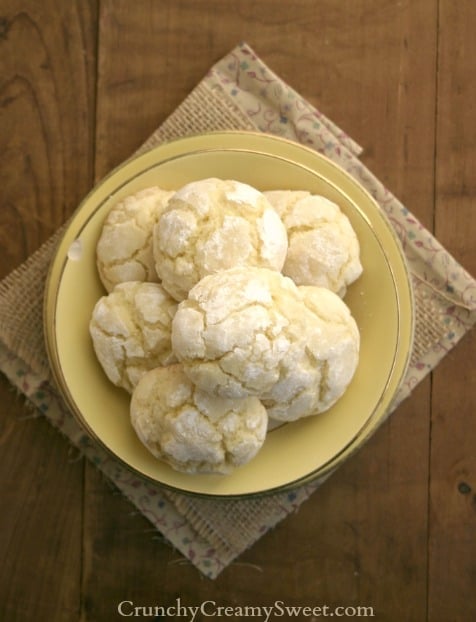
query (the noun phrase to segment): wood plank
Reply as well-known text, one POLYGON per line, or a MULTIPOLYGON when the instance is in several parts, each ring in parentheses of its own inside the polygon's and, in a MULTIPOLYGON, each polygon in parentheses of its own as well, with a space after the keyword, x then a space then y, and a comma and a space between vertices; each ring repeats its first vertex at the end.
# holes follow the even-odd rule
MULTIPOLYGON (((0 10, 0 223, 0 276, 4 276, 35 250, 71 213, 92 182, 92 138, 94 126, 95 34, 95 1, 59 3, 53 0, 3 0, 0 10)), ((83 460, 74 460, 68 444, 43 417, 33 418, 24 401, 16 396, 2 375, 0 382, 1 424, 0 491, 3 506, 0 515, 0 619, 30 622, 34 619, 58 622, 76 620, 80 606, 83 460)))
MULTIPOLYGON (((244 38, 276 73, 280 74, 365 146, 365 160, 426 224, 431 225, 433 218, 434 105, 436 44, 436 7, 434 2, 404 3, 367 1, 282 3, 278 13, 274 0, 240 0, 229 13, 218 0, 169 2, 106 0, 101 4, 96 161, 96 177, 102 177, 110 168, 129 156, 200 80, 210 65, 244 38)), ((426 617, 427 499, 430 383, 426 380, 359 454, 294 515, 269 533, 212 583, 202 579, 196 570, 161 542, 152 543, 141 517, 123 515, 126 505, 111 495, 108 485, 88 466, 86 482, 84 620, 102 619, 125 597, 140 603, 173 604, 179 595, 191 605, 209 598, 223 604, 266 604, 280 598, 299 604, 368 604, 374 606, 379 620, 420 621, 426 617)))
MULTIPOLYGON (((435 371, 432 395, 433 406, 431 452, 431 480, 430 484, 431 518, 429 570, 429 618, 435 622, 450 620, 460 622, 476 619, 476 600, 473 595, 476 582, 476 454, 474 450, 476 437, 474 388, 476 384, 474 356, 476 342, 474 330, 444 360, 435 371)), ((476 274, 476 255, 473 248, 476 235, 476 190, 474 173, 476 165, 476 130, 474 123, 476 48, 474 29, 476 22, 476 5, 472 2, 452 3, 445 0, 440 2, 439 29, 437 154, 436 167, 436 230, 438 238, 470 274, 476 274)))
POLYGON ((82 600, 81 622, 117 619, 117 607, 122 600, 130 600, 138 604, 157 604, 163 601, 165 594, 163 580, 168 565, 177 555, 168 542, 153 528, 148 520, 109 482, 102 476, 94 466, 87 464, 85 475, 85 499, 82 600))
POLYGON ((94 18, 94 2, 69 3, 68 7, 60 8, 52 1, 40 5, 34 1, 8 0, 2 3, 0 47, 1 79, 0 88, 0 182, 2 186, 1 235, 3 259, 0 270, 5 274, 38 247, 65 219, 88 189, 92 175, 92 160, 91 156, 94 106, 94 30, 91 23, 94 18))
POLYGON ((80 605, 82 466, 82 461, 45 419, 24 405, 24 399, 14 393, 5 378, 0 377, 0 399, 2 406, 0 437, 0 497, 3 501, 0 516, 0 553, 2 561, 0 569, 0 619, 29 622, 34 619, 67 622, 75 619, 80 605))

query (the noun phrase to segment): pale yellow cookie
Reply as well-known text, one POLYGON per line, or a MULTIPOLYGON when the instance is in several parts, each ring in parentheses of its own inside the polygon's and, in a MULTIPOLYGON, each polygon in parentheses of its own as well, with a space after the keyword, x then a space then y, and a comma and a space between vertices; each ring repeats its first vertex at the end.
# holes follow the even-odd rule
POLYGON ((94 308, 90 322, 89 329, 96 355, 108 378, 115 385, 131 392, 143 374, 153 368, 170 364, 177 361, 171 349, 171 325, 177 304, 159 283, 127 282, 116 286, 111 293, 99 299, 94 308))
POLYGON ((130 410, 131 422, 140 440, 151 453, 178 471, 190 473, 209 473, 226 474, 255 457, 265 441, 268 419, 266 410, 257 398, 251 397, 238 400, 219 398, 200 391, 184 373, 181 364, 151 370, 141 378, 132 395, 130 410))
POLYGON ((270 191, 264 193, 280 216, 286 228, 288 239, 288 251, 283 269, 283 273, 290 277, 299 285, 313 285, 325 287, 343 297, 349 285, 355 281, 362 273, 362 267, 360 259, 360 245, 356 234, 348 218, 341 210, 338 205, 323 197, 303 191, 270 191))
POLYGON ((282 367, 295 341, 302 342, 305 335, 305 308, 295 284, 279 272, 263 268, 239 267, 221 271, 205 277, 190 290, 188 298, 180 303, 172 324, 172 347, 178 359, 184 363, 186 373, 203 390, 225 397, 242 397, 248 395, 258 395, 269 390, 279 380, 282 367))
POLYGON ((298 288, 305 308, 304 313, 306 328, 302 343, 294 342, 281 366, 281 375, 276 384, 266 393, 261 396, 263 403, 267 407, 270 418, 280 421, 290 421, 327 411, 344 393, 354 376, 359 360, 360 338, 358 327, 348 307, 340 297, 328 289, 314 286, 301 286, 298 288))
POLYGON ((156 271, 166 289, 179 301, 186 298, 189 290, 203 277, 223 269, 239 266, 255 266, 282 270, 287 250, 287 236, 284 226, 276 212, 262 193, 249 185, 236 181, 210 178, 192 182, 183 187, 170 198, 168 205, 154 229, 154 240, 153 245, 156 271))
POLYGON ((106 217, 96 249, 97 266, 100 278, 107 291, 111 292, 116 284, 129 281, 140 281, 159 282, 155 269, 152 246, 152 236, 153 228, 167 204, 168 200, 173 193, 156 186, 138 192, 125 198, 113 206, 106 217))

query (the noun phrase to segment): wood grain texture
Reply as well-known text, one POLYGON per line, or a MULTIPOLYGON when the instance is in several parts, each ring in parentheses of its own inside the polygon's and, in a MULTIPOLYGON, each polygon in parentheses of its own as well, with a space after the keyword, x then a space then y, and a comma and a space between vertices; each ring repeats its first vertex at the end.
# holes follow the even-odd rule
MULTIPOLYGON (((467 591, 467 584, 476 585, 476 454, 475 399, 471 387, 476 386, 475 360, 476 342, 474 332, 463 339, 457 350, 449 354, 434 372, 431 447, 429 583, 429 617, 436 622, 451 620, 465 622, 476 618, 476 598, 467 591)), ((474 122, 474 103, 476 99, 476 40, 473 33, 476 20, 476 4, 466 1, 457 6, 446 0, 440 3, 438 61, 438 122, 437 126, 435 226, 437 237, 463 266, 474 275, 476 271, 475 241, 476 237, 476 183, 476 128, 474 122)))
MULTIPOLYGON (((2 275, 23 260, 63 221, 94 182, 130 155, 191 91, 211 65, 244 39, 272 69, 364 146, 363 160, 468 269, 474 273, 474 170, 476 143, 471 104, 476 99, 474 73, 476 12, 471 1, 317 0, 236 0, 232 10, 221 0, 108 0, 70 1, 1 0, 0 7, 0 255, 2 275)), ((378 622, 466 622, 475 617, 473 590, 475 579, 475 535, 474 388, 474 372, 468 362, 474 358, 474 335, 469 335, 445 358, 431 378, 425 379, 359 453, 353 457, 294 514, 265 535, 214 581, 204 580, 92 466, 74 458, 67 443, 42 419, 31 418, 22 400, 11 393, 4 377, 0 383, 0 497, 0 553, 5 561, 0 572, 0 619, 22 622, 106 622, 118 619, 117 604, 126 599, 141 605, 197 604, 210 599, 221 605, 268 605, 281 598, 289 604, 372 606, 378 622)))
POLYGON ((39 417, 25 406, 23 398, 15 395, 3 376, 0 380, 0 398, 2 406, 2 416, 0 424, 0 495, 2 506, 0 517, 0 551, 2 562, 0 569, 0 620, 51 620, 66 622, 77 619, 81 600, 81 536, 83 460, 68 445, 43 417, 39 417))
MULTIPOLYGON (((4 276, 35 250, 70 214, 92 183, 94 114, 96 21, 94 2, 27 1, 3 0, 0 5, 0 275, 4 276)), ((0 424, 0 496, 1 500, 0 525, 0 620, 30 620, 64 622, 78 619, 81 603, 83 461, 43 418, 34 418, 22 399, 14 395, 3 375, 0 384, 1 419, 0 424)))
POLYGON ((92 145, 95 75, 95 33, 92 21, 95 13, 93 2, 46 2, 3 0, 0 12, 0 141, 0 183, 2 188, 1 233, 1 243, 4 253, 1 269, 4 275, 37 248, 65 219, 88 189, 91 184, 93 159, 92 145))

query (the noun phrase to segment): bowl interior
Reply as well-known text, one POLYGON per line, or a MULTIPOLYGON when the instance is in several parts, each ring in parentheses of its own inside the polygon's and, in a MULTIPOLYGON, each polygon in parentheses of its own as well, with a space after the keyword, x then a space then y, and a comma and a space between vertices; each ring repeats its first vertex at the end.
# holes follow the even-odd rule
POLYGON ((50 273, 46 297, 45 322, 47 346, 54 374, 71 409, 90 433, 119 459, 139 473, 168 486, 185 491, 207 495, 232 496, 250 495, 288 487, 325 472, 361 443, 384 415, 404 373, 410 349, 412 333, 411 295, 404 261, 396 238, 373 200, 347 175, 319 155, 276 140, 260 142, 250 150, 236 143, 235 135, 226 145, 226 136, 215 142, 178 141, 180 145, 160 147, 118 168, 89 194, 75 214, 58 248, 50 273), (174 190, 188 182, 206 177, 218 177, 246 182, 260 189, 305 189, 335 201, 348 216, 360 240, 363 276, 349 288, 345 300, 355 317, 361 333, 361 351, 359 364, 351 385, 336 405, 323 414, 278 427, 270 432, 263 448, 254 460, 227 476, 180 474, 154 458, 137 439, 129 421, 129 394, 109 383, 95 356, 88 330, 91 313, 99 297, 105 294, 96 271, 95 252, 103 221, 112 205, 127 195, 154 184, 174 190), (73 242, 76 253, 70 253, 73 242))

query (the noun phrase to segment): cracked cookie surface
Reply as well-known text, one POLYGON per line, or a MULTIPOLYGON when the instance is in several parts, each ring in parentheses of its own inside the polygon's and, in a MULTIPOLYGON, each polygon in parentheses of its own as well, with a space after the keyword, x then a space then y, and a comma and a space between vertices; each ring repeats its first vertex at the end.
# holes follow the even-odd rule
POLYGON ((165 288, 179 301, 187 297, 188 292, 201 278, 216 271, 237 266, 255 266, 281 270, 285 260, 287 249, 287 237, 285 228, 278 215, 263 194, 251 186, 237 181, 208 178, 189 183, 176 192, 170 199, 168 205, 154 229, 153 248, 156 270, 165 288))
POLYGON ((327 289, 314 286, 298 286, 299 294, 305 308, 302 312, 306 323, 304 343, 297 342, 293 344, 281 366, 280 378, 268 392, 260 396, 268 411, 270 418, 280 421, 292 421, 328 410, 344 393, 354 376, 359 360, 360 334, 356 323, 344 301, 336 294, 327 289))
POLYGON ((140 440, 154 456, 166 462, 176 470, 189 473, 210 473, 225 474, 250 461, 258 452, 265 440, 268 420, 266 410, 257 398, 233 399, 218 398, 202 391, 195 386, 184 373, 181 364, 175 364, 168 367, 151 370, 141 378, 132 395, 130 410, 131 422, 140 440))
POLYGON ((275 190, 264 193, 282 219, 288 235, 288 250, 282 273, 290 277, 299 285, 314 285, 328 288, 343 298, 348 286, 362 274, 362 266, 360 260, 360 245, 356 234, 348 218, 337 205, 324 197, 304 191, 275 190))
POLYGON ((258 395, 270 389, 279 379, 284 361, 296 342, 302 343, 305 336, 305 307, 292 280, 275 271, 263 268, 240 267, 222 271, 204 278, 190 290, 188 298, 180 303, 172 324, 172 347, 179 360, 183 362, 186 373, 201 389, 226 397, 242 397, 248 395, 258 395))
POLYGON ((229 397, 258 396, 266 407, 270 418, 281 421, 291 421, 327 410, 344 392, 354 374, 358 362, 360 338, 356 323, 344 301, 336 294, 327 289, 314 286, 296 286, 292 280, 274 271, 257 268, 235 268, 205 277, 191 290, 188 299, 180 303, 172 324, 172 347, 190 379, 203 390, 215 395, 229 397))
POLYGON ((152 240, 153 228, 167 204, 168 200, 173 193, 157 186, 153 186, 140 191, 123 199, 111 208, 104 222, 96 250, 97 267, 101 281, 108 292, 112 291, 116 284, 129 281, 138 281, 159 282, 155 269, 152 246, 152 240))
POLYGON ((130 393, 145 372, 155 367, 168 365, 176 361, 171 346, 171 323, 178 303, 157 283, 127 282, 118 285, 107 295, 101 297, 95 305, 89 325, 89 329, 96 355, 106 375, 113 384, 124 389, 130 393))

